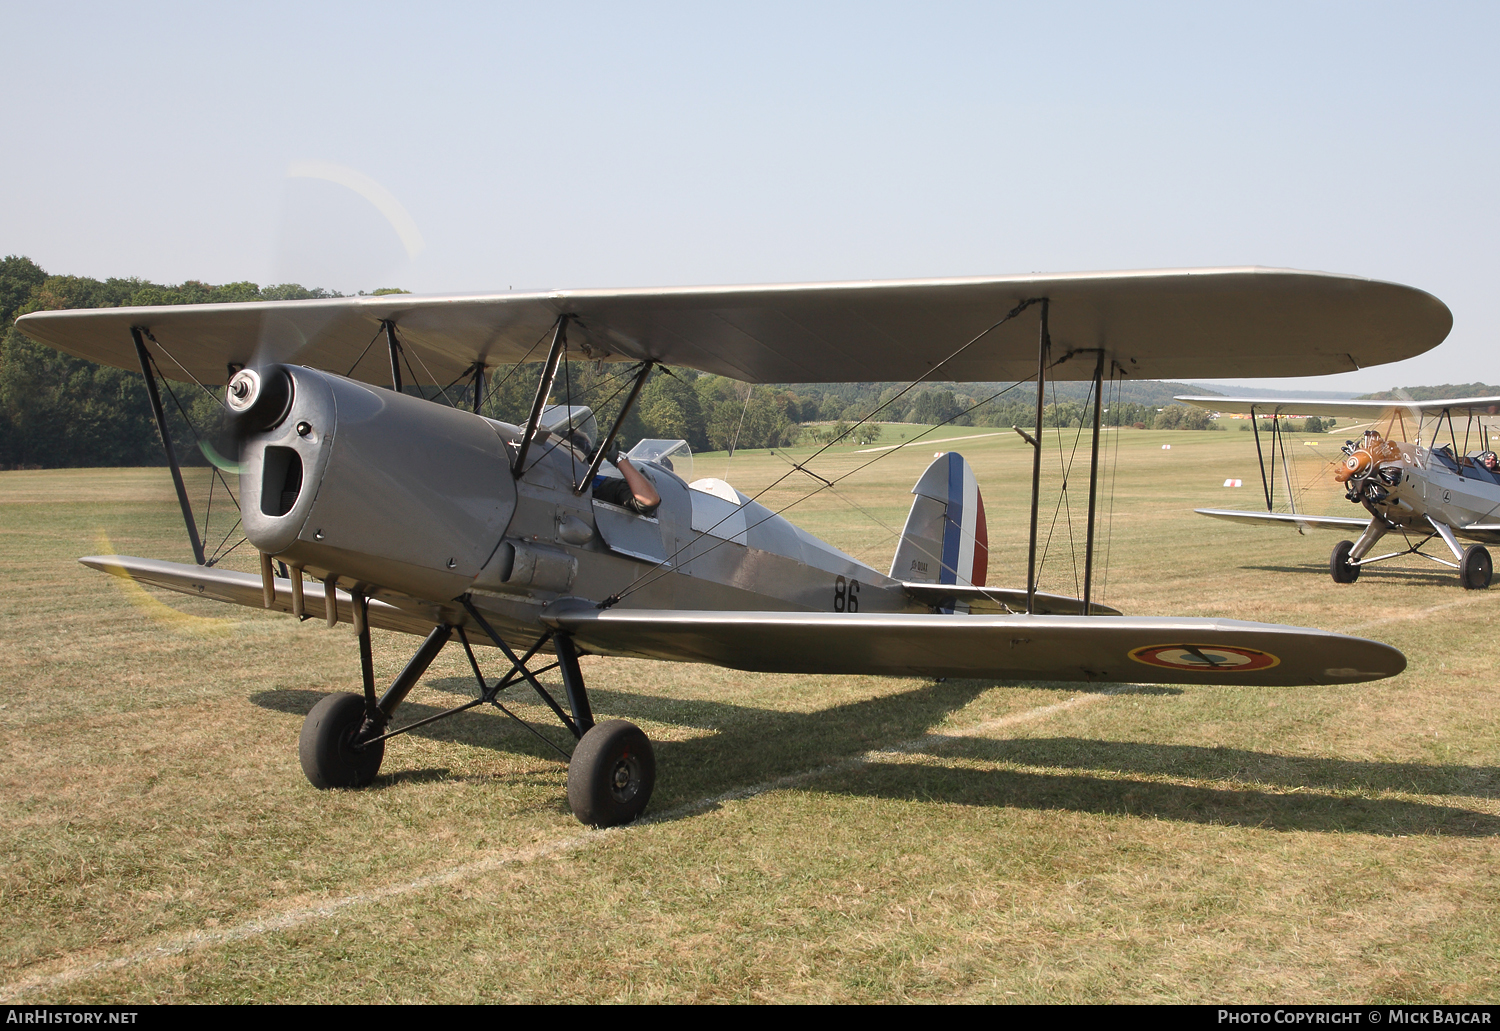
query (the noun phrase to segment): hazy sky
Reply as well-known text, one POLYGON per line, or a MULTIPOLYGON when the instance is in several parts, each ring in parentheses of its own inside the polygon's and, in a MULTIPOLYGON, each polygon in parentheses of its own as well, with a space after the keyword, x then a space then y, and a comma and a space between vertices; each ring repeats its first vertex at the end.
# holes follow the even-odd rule
POLYGON ((1416 285, 1444 299, 1456 316, 1449 342, 1410 363, 1284 386, 1337 390, 1500 379, 1497 220, 1500 4, 1161 4, 431 4, 0 5, 5 107, 12 112, 0 165, 0 253, 27 254, 51 272, 168 280, 299 282, 350 292, 395 284, 418 292, 826 280, 1195 266, 1263 265, 1350 273, 1416 285))

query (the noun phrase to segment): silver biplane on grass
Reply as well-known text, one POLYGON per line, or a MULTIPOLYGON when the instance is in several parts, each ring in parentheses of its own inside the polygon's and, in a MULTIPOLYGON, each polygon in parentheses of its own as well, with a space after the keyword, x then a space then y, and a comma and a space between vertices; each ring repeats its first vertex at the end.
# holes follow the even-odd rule
POLYGON ((17 321, 26 334, 68 353, 144 372, 198 564, 115 556, 83 558, 84 564, 156 587, 355 625, 364 692, 326 697, 308 714, 299 744, 303 770, 318 787, 367 785, 378 772, 397 708, 441 649, 456 638, 470 657, 479 697, 453 712, 491 702, 509 684, 527 681, 578 740, 568 766, 568 799, 579 820, 600 826, 627 822, 643 811, 655 780, 655 757, 645 734, 623 719, 595 724, 577 656, 586 653, 708 663, 754 671, 1046 680, 1268 685, 1363 682, 1400 673, 1405 656, 1381 643, 1310 629, 1230 620, 1126 617, 1091 601, 1101 386, 1107 377, 1309 376, 1404 359, 1439 344, 1452 322, 1442 302, 1413 288, 1343 276, 1262 268, 717 288, 602 290, 427 298, 404 295, 266 303, 36 312, 17 321), (592 496, 621 423, 598 439, 587 413, 551 403, 559 365, 567 358, 634 364, 628 408, 656 365, 680 365, 749 382, 1037 381, 1027 587, 986 588, 986 533, 978 484, 963 458, 944 454, 922 476, 889 572, 873 568, 818 540, 722 481, 693 478, 668 441, 651 444, 638 464, 662 499, 649 517, 592 496), (215 568, 203 554, 157 392, 157 370, 224 385, 240 445, 239 505, 245 536, 261 554, 261 577, 215 568), (1048 376, 1094 381, 1094 425, 1082 600, 1037 592, 1037 518, 1044 388, 1048 376), (402 392, 414 356, 430 383, 468 376, 477 406, 489 367, 541 359, 541 381, 525 425, 504 423, 402 392), (407 666, 381 694, 371 671, 371 627, 426 636, 407 666), (482 675, 472 643, 499 648, 509 668, 498 680, 482 675), (558 702, 536 678, 556 667, 566 696, 558 702))
POLYGON ((1464 589, 1487 589, 1492 579, 1492 559, 1485 545, 1500 543, 1500 476, 1489 422, 1500 410, 1500 396, 1416 402, 1256 399, 1182 396, 1178 400, 1221 413, 1250 415, 1254 426, 1267 511, 1251 512, 1221 509, 1196 509, 1200 514, 1231 521, 1355 532, 1359 538, 1337 542, 1330 557, 1330 574, 1337 583, 1354 583, 1364 566, 1414 554, 1456 570, 1464 589), (1364 508, 1366 515, 1345 517, 1299 514, 1287 480, 1290 513, 1273 511, 1277 452, 1287 469, 1280 419, 1291 415, 1351 417, 1371 423, 1359 438, 1346 440, 1333 478, 1344 487, 1346 499, 1364 508), (1371 556, 1376 544, 1393 530, 1402 536, 1405 548, 1371 556), (1268 473, 1258 422, 1269 416, 1271 465, 1268 473), (1452 555, 1452 561, 1421 550, 1433 541, 1440 541, 1452 555), (1456 429, 1455 415, 1467 424, 1461 442, 1456 429), (1430 430, 1430 444, 1423 446, 1423 435, 1430 430), (1477 542, 1464 546, 1459 538, 1477 542))

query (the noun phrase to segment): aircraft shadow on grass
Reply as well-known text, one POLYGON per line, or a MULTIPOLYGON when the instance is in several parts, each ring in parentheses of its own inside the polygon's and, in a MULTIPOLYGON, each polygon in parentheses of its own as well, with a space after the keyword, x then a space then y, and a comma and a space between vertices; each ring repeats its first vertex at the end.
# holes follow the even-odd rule
MULTIPOLYGON (((1450 571, 1393 568, 1388 566, 1361 567, 1360 577, 1375 581, 1398 582, 1411 585, 1451 587, 1454 574, 1450 571)), ((1247 565, 1240 567, 1244 570, 1299 574, 1314 574, 1329 578, 1328 562, 1290 565, 1247 565)))
MULTIPOLYGON (((806 789, 834 794, 1005 808, 1070 811, 1282 830, 1471 837, 1500 836, 1500 818, 1466 808, 1399 799, 1362 797, 1349 792, 1403 791, 1429 795, 1491 795, 1500 784, 1500 767, 1344 760, 1197 746, 1070 738, 995 739, 957 735, 935 739, 927 754, 1043 768, 1049 772, 879 761, 806 779, 806 789), (1246 782, 1243 788, 1198 787, 1136 778, 1161 776, 1246 782)), ((684 803, 811 770, 932 734, 945 717, 997 685, 994 681, 952 680, 808 713, 595 689, 596 712, 632 711, 649 720, 713 731, 685 741, 658 740, 654 743, 661 775, 652 807, 658 814, 684 803)), ((486 707, 464 717, 416 729, 413 735, 557 761, 562 757, 503 714, 486 707)), ((325 695, 311 690, 259 692, 250 699, 261 707, 301 717, 325 695)), ((400 770, 398 761, 371 786, 448 779, 448 770, 400 770)), ((472 698, 473 683, 458 677, 428 681, 426 686, 472 698)), ((408 701, 401 709, 401 725, 437 714, 440 708, 408 701)), ((541 726, 539 730, 566 752, 572 743, 556 726, 541 726)), ((499 697, 502 702, 530 701, 514 686, 499 697)), ((1111 690, 1109 685, 1077 684, 1078 692, 1111 690)), ((1132 691, 1177 695, 1179 689, 1156 687, 1132 691)))

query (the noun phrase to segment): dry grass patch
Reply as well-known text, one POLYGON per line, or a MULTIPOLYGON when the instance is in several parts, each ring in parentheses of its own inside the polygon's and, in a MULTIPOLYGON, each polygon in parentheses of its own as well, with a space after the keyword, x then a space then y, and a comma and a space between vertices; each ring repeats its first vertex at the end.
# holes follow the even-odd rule
MULTIPOLYGON (((120 552, 184 557, 170 482, 162 470, 0 474, 6 696, 0 702, 0 979, 8 1001, 1253 1001, 1477 1001, 1496 994, 1500 899, 1500 744, 1493 681, 1497 592, 1462 593, 1454 576, 1425 565, 1374 567, 1356 585, 1333 585, 1325 561, 1335 537, 1233 527, 1191 515, 1192 506, 1255 504, 1254 495, 1219 488, 1226 476, 1257 482, 1247 434, 1121 432, 1105 599, 1134 614, 1211 614, 1360 631, 1402 647, 1411 666, 1397 679, 1343 689, 1162 689, 750 675, 693 666, 585 658, 598 713, 635 719, 657 740, 661 775, 648 822, 603 835, 580 828, 567 811, 557 754, 497 712, 470 713, 390 743, 381 779, 367 792, 314 792, 302 779, 294 748, 302 716, 326 691, 354 689, 358 667, 350 631, 157 595, 186 619, 168 618, 73 561, 106 537, 120 552)), ((931 445, 905 449, 791 509, 790 517, 866 561, 884 567, 931 445)), ((991 583, 1022 583, 1028 457, 1020 440, 1004 436, 961 442, 984 487, 993 542, 991 583)), ((459 652, 443 654, 408 703, 414 717, 450 706, 469 691, 467 665, 459 652)), ((729 478, 752 495, 787 470, 781 458, 742 452, 729 478)), ((1050 544, 1044 588, 1074 590, 1073 554, 1060 528, 1050 544)), ((393 677, 416 641, 376 636, 377 673, 393 677)), ((546 711, 513 689, 506 704, 541 724, 546 711)), ((828 476, 869 459, 842 450, 819 467, 828 476)), ((767 493, 773 506, 806 492, 793 478, 767 493)))

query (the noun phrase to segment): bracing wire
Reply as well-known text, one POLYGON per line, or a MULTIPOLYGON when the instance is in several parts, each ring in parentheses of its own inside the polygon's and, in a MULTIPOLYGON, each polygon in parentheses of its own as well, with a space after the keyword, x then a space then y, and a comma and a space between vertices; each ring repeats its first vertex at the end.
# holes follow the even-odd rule
MULTIPOLYGON (((180 399, 171 386, 171 381, 164 376, 155 358, 148 353, 148 359, 155 370, 161 384, 165 389, 192 435, 201 453, 205 452, 202 438, 180 399)), ((202 536, 208 540, 215 480, 219 482, 238 510, 238 500, 219 467, 210 463, 211 470, 209 499, 202 526, 202 536)), ((228 551, 220 553, 224 543, 240 524, 238 517, 213 553, 206 560, 205 564, 211 566, 217 563, 228 551)), ((199 383, 200 389, 208 390, 199 383)))
MULTIPOLYGON (((429 381, 436 384, 437 380, 435 376, 425 364, 421 357, 420 353, 412 349, 402 346, 400 350, 404 358, 410 349, 414 354, 417 360, 429 378, 429 381)), ((440 386, 439 391, 448 405, 455 408, 459 406, 454 404, 444 389, 440 386)), ((408 360, 408 369, 411 368, 408 360)), ((414 372, 413 379, 416 379, 414 372)))
MULTIPOLYGON (((828 448, 826 444, 802 463, 792 463, 793 469, 779 477, 748 500, 747 504, 763 496, 790 476, 793 471, 800 471, 819 481, 820 485, 801 497, 774 511, 768 511, 767 515, 746 527, 746 532, 771 519, 781 515, 826 489, 832 489, 837 484, 896 452, 899 448, 879 453, 876 457, 831 480, 825 479, 805 467, 809 462, 828 448)), ((666 567, 684 551, 711 533, 732 516, 731 512, 709 528, 695 532, 691 539, 658 563, 649 571, 616 595, 600 603, 600 608, 608 608, 639 590, 651 585, 667 574, 666 567)), ((917 435, 902 446, 909 446, 929 434, 995 400, 1014 389, 1033 380, 1033 376, 1009 385, 944 421, 917 435)), ((692 557, 700 558, 728 542, 719 538, 715 543, 692 557)))
POLYGON ((746 384, 746 394, 744 406, 733 438, 731 442, 726 462, 724 478, 727 482, 730 467, 734 454, 737 449, 738 441, 754 390, 754 384, 746 384))
MULTIPOLYGON (((1081 592, 1075 534, 1071 518, 1071 507, 1068 498, 1068 487, 1071 475, 1071 468, 1076 458, 1084 424, 1081 418, 1072 449, 1064 459, 1062 428, 1054 381, 1053 390, 1053 409, 1058 441, 1057 449, 1060 463, 1061 487, 1044 547, 1037 566, 1037 580, 1040 581, 1052 538, 1057 526, 1059 512, 1065 511, 1070 553, 1075 581, 1075 593, 1081 592)), ((1092 381, 1083 406, 1087 409, 1093 397, 1092 381)))
POLYGON ((355 370, 363 360, 375 342, 385 331, 385 325, 382 324, 375 334, 367 344, 349 370, 345 375, 345 378, 351 378, 355 370))
MULTIPOLYGON (((223 399, 209 389, 193 375, 191 371, 177 359, 156 339, 148 328, 143 334, 158 348, 165 354, 201 389, 227 412, 228 408, 223 399)), ((154 358, 147 353, 163 382, 167 381, 154 358)))
POLYGON ((553 331, 553 326, 548 326, 518 362, 514 363, 510 369, 497 385, 492 386, 489 392, 491 398, 499 396, 500 392, 504 387, 517 372, 526 365, 527 361, 537 348, 553 331))
MULTIPOLYGON (((612 383, 618 383, 614 392, 600 403, 599 407, 601 411, 605 409, 628 388, 632 385, 634 375, 639 373, 642 364, 639 363, 631 367, 631 375, 627 376, 621 373, 613 374, 595 385, 592 389, 599 390, 612 383)), ((561 438, 553 437, 538 454, 536 461, 530 463, 527 468, 533 468, 547 454, 564 443, 561 438)))
MULTIPOLYGON (((920 383, 930 378, 940 369, 953 359, 1003 324, 1021 313, 1038 300, 1034 298, 1024 300, 1008 311, 1004 316, 956 349, 925 372, 921 377, 913 381, 891 398, 879 405, 869 413, 861 418, 840 437, 831 439, 818 448, 801 464, 794 463, 794 470, 803 471, 827 484, 830 482, 809 472, 805 467, 838 442, 853 433, 857 428, 870 420, 920 383)), ((686 548, 691 546, 731 517, 727 515, 713 526, 701 531, 696 531, 695 536, 658 564, 653 569, 657 570, 668 563, 686 548)), ((965 411, 921 434, 915 439, 919 439, 939 426, 944 425, 986 403, 995 399, 1024 382, 1030 382, 1033 377, 1014 383, 965 411)), ((653 577, 649 573, 623 592, 606 601, 611 606, 629 593, 660 578, 660 573, 653 577)), ((762 489, 749 500, 756 501, 792 475, 791 469, 762 489)), ((805 497, 779 511, 784 511, 806 499, 805 497)), ((709 550, 713 550, 719 545, 712 545, 709 550)))

